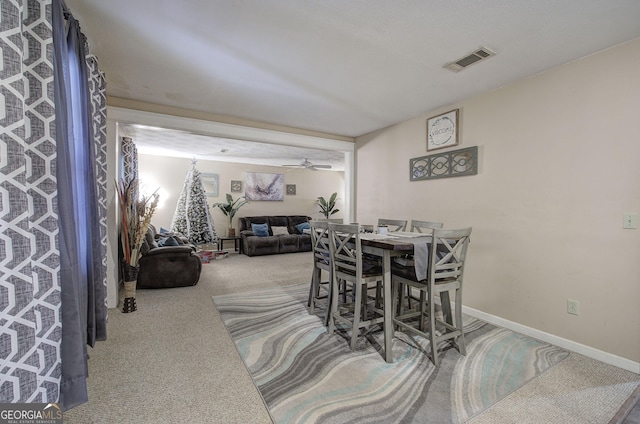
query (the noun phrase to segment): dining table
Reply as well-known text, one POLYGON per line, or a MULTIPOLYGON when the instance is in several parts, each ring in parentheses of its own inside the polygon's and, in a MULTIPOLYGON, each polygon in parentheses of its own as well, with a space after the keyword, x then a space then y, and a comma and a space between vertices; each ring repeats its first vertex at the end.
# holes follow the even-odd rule
POLYGON ((408 232, 388 232, 388 234, 366 233, 361 233, 360 238, 363 252, 380 257, 382 260, 383 282, 383 323, 384 339, 385 361, 389 363, 393 362, 393 352, 392 345, 393 333, 392 296, 391 258, 409 254, 413 254, 417 246, 426 245, 432 238, 427 234, 408 232))

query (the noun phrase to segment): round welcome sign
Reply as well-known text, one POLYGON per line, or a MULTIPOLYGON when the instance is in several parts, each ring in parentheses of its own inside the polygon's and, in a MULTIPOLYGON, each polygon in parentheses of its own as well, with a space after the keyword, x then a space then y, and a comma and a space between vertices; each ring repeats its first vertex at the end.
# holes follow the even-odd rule
POLYGON ((458 144, 457 135, 457 117, 458 111, 457 109, 427 120, 427 150, 432 150, 456 145, 458 144))

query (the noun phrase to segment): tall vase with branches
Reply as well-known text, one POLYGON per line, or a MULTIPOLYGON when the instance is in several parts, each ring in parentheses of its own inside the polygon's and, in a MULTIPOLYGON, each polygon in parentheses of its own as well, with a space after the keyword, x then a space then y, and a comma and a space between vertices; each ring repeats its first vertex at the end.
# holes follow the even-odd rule
POLYGON ((140 258, 142 254, 142 246, 153 215, 157 207, 159 197, 157 191, 148 196, 138 196, 138 181, 134 179, 128 182, 122 182, 118 185, 121 211, 121 241, 123 257, 123 271, 125 294, 123 312, 132 312, 137 310, 135 299, 135 291, 140 258))
POLYGON ((219 208, 225 216, 227 216, 229 220, 229 225, 227 229, 227 236, 231 237, 235 236, 235 230, 233 227, 233 219, 237 211, 244 205, 249 203, 244 196, 238 198, 234 200, 232 195, 226 193, 226 202, 222 202, 213 204, 211 208, 219 208))

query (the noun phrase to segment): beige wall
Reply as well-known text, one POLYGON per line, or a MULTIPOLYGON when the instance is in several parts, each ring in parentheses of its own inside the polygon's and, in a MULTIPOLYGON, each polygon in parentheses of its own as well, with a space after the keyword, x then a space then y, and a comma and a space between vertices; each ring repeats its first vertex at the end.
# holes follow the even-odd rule
MULTIPOLYGON (((446 227, 473 226, 464 298, 465 306, 637 362, 640 356, 640 230, 622 229, 623 212, 640 212, 640 39, 502 88, 359 138, 356 147, 356 218, 361 223, 374 223, 378 217, 435 220, 444 222, 446 227), (439 180, 409 182, 408 159, 425 155, 426 118, 459 107, 461 147, 479 146, 480 164, 479 175, 439 180), (567 298, 580 301, 580 316, 567 315, 567 298)), ((462 78, 472 78, 473 67, 458 75, 462 78)))
MULTIPOLYGON (((314 171, 298 169, 198 160, 197 167, 201 173, 217 173, 219 178, 219 197, 207 197, 209 205, 219 202, 224 202, 226 193, 232 194, 234 199, 245 193, 230 193, 230 180, 244 180, 245 172, 284 173, 285 184, 296 184, 296 195, 285 195, 284 201, 253 201, 241 208, 234 219, 233 225, 237 229, 237 218, 245 216, 266 215, 307 215, 313 217, 320 217, 319 210, 315 203, 318 196, 328 197, 334 192, 338 192, 338 207, 342 209, 345 185, 343 172, 327 171, 314 171)), ((160 206, 151 222, 157 227, 170 228, 178 199, 183 187, 186 175, 191 166, 191 160, 187 159, 139 154, 139 172, 141 183, 154 189, 160 187, 160 206)), ((229 221, 217 208, 211 212, 218 235, 224 235, 229 221)), ((338 213, 335 217, 342 217, 342 213, 338 213)))

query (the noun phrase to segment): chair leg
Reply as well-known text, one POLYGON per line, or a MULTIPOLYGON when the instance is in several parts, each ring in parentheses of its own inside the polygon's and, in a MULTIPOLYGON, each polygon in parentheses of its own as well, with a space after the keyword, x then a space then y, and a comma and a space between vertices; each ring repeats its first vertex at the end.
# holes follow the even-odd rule
POLYGON ((314 267, 312 274, 310 288, 309 292, 308 305, 310 309, 310 313, 314 314, 315 306, 315 300, 317 299, 319 291, 319 287, 321 278, 321 269, 314 267))
MULTIPOLYGON (((404 292, 405 284, 400 282, 392 284, 393 295, 394 303, 395 306, 397 301, 397 312, 400 316, 404 314, 405 307, 404 306, 404 292)), ((410 298, 408 301, 410 302, 410 298)))
POLYGON ((437 348, 436 331, 435 306, 433 297, 433 293, 429 292, 428 298, 429 308, 429 337, 431 346, 432 356, 432 360, 435 366, 439 366, 438 352, 437 348))
POLYGON ((325 327, 328 326, 332 308, 333 300, 333 282, 331 272, 329 272, 329 282, 328 287, 327 300, 325 312, 324 323, 325 327))
POLYGON ((426 309, 424 309, 428 306, 426 300, 425 296, 425 292, 422 290, 420 290, 420 303, 419 307, 420 311, 419 323, 419 327, 418 327, 421 332, 425 332, 425 317, 427 313, 426 309))
POLYGON ((328 333, 331 334, 334 332, 335 326, 335 317, 338 313, 338 303, 339 286, 340 282, 335 278, 332 277, 331 282, 331 298, 329 311, 329 324, 328 333))
POLYGON ((458 330, 459 328, 460 334, 457 338, 456 342, 459 351, 462 355, 466 356, 466 346, 464 338, 464 332, 462 316, 462 290, 457 288, 456 293, 455 320, 455 324, 458 330))
POLYGON ((449 291, 440 291, 441 306, 442 304, 443 321, 447 323, 453 327, 453 318, 451 309, 451 305, 449 291))
POLYGON ((363 289, 362 285, 353 283, 356 293, 354 304, 353 320, 352 325, 352 331, 351 336, 350 347, 352 350, 355 349, 356 341, 359 334, 360 314, 361 314, 362 296, 363 289))

